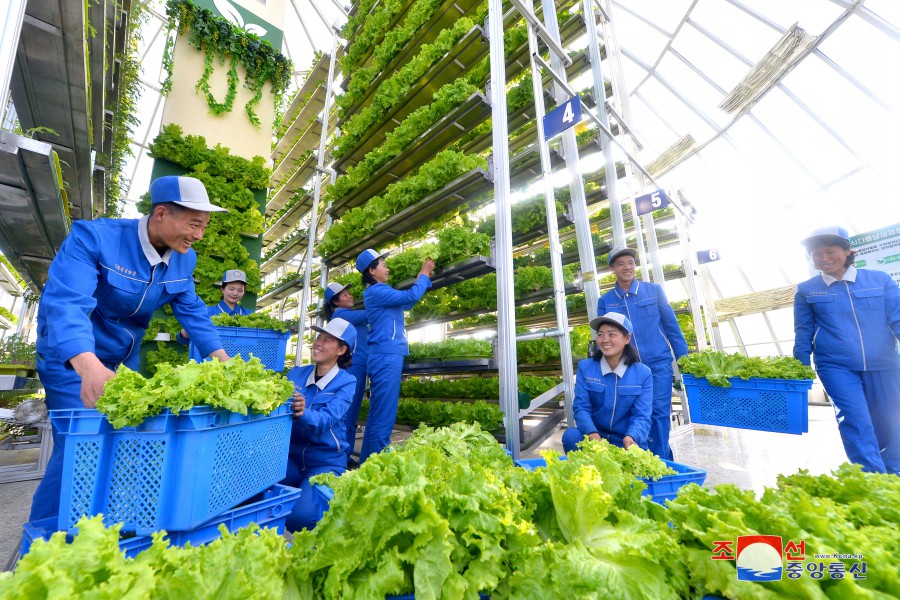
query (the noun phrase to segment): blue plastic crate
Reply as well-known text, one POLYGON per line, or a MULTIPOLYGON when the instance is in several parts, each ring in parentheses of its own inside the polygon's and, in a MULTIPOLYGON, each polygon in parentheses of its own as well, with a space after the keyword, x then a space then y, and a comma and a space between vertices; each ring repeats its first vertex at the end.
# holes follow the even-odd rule
MULTIPOLYGON (((233 509, 189 531, 175 532, 167 532, 166 538, 172 546, 183 546, 189 543, 194 546, 210 543, 220 537, 219 525, 224 524, 229 532, 234 532, 253 523, 265 528, 276 528, 279 533, 283 533, 285 520, 300 494, 300 490, 282 485, 276 485, 264 492, 262 500, 233 509)), ((48 540, 52 534, 56 532, 56 521, 51 518, 33 522, 25 523, 20 554, 25 556, 36 539, 48 540)), ((152 545, 152 536, 139 536, 120 538, 120 547, 130 559, 152 545)))
POLYGON ((106 524, 123 523, 123 531, 146 535, 163 529, 173 531, 191 530, 272 486, 285 478, 292 419, 289 404, 285 403, 268 415, 256 414, 242 415, 225 410, 202 406, 174 415, 168 411, 148 419, 137 427, 113 429, 106 418, 95 410, 77 409, 50 411, 51 421, 65 440, 62 480, 66 482, 61 491, 58 530, 71 530, 81 516, 102 513, 106 524))
POLYGON ((808 392, 812 385, 812 380, 790 380, 751 378, 745 381, 739 378, 730 378, 731 387, 725 388, 711 385, 706 378, 699 378, 685 374, 683 378, 684 388, 687 395, 690 419, 693 423, 783 433, 798 434, 808 432, 808 392))
MULTIPOLYGON (((654 481, 648 478, 640 478, 647 486, 642 495, 651 497, 652 501, 665 506, 667 500, 675 500, 679 488, 690 483, 701 485, 705 482, 706 474, 704 470, 699 469, 671 461, 663 460, 666 465, 676 471, 677 474, 664 476, 654 481)), ((543 457, 537 458, 515 460, 515 465, 530 470, 547 466, 543 457)), ((562 455, 559 460, 566 460, 566 456, 562 455)))
MULTIPOLYGON (((267 369, 279 372, 284 370, 287 343, 290 336, 290 332, 279 332, 275 330, 217 326, 216 329, 223 344, 225 352, 230 356, 241 355, 245 360, 249 360, 251 354, 257 357, 267 369)), ((191 343, 189 347, 189 358, 199 362, 209 358, 202 356, 197 348, 191 343)))

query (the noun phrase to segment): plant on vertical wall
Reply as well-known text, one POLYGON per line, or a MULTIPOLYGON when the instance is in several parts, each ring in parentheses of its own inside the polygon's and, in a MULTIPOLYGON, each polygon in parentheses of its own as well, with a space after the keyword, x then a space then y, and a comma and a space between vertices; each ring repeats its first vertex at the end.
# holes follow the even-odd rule
POLYGON ((254 109, 261 99, 266 82, 270 82, 277 105, 289 86, 293 67, 291 61, 275 50, 269 42, 194 4, 188 0, 168 0, 166 9, 169 22, 163 65, 168 75, 162 86, 164 95, 171 90, 174 42, 173 31, 185 36, 190 46, 204 54, 204 70, 195 88, 205 95, 209 108, 213 114, 223 114, 232 110, 237 93, 238 72, 237 65, 242 65, 246 71, 244 86, 255 94, 243 108, 252 124, 258 127, 261 123, 254 109), (228 90, 223 101, 216 100, 209 85, 209 80, 215 68, 215 61, 228 65, 228 90))
MULTIPOLYGON (((262 234, 264 222, 252 189, 264 189, 269 173, 261 156, 249 160, 230 154, 229 150, 219 145, 209 149, 203 136, 183 135, 181 127, 173 124, 166 126, 150 145, 150 156, 172 162, 188 170, 186 174, 202 181, 212 202, 229 210, 229 213, 212 213, 210 223, 202 240, 194 245, 198 258, 194 273, 198 295, 209 305, 221 300, 220 291, 216 286, 225 270, 238 269, 245 271, 248 278, 248 291, 256 293, 260 287, 259 265, 249 257, 247 249, 243 247, 241 234, 262 234)), ((145 197, 136 208, 146 214, 150 211, 149 197, 145 197)))

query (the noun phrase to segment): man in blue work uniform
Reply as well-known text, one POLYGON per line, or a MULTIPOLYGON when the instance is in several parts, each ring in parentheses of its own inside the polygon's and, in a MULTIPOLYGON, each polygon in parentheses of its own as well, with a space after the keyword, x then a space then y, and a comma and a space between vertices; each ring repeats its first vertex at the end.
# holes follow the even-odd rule
POLYGON ((635 250, 625 247, 615 247, 609 253, 609 264, 616 276, 616 286, 598 299, 598 314, 602 315, 611 312, 621 313, 630 318, 634 330, 632 341, 639 353, 642 362, 652 370, 654 397, 651 423, 647 448, 662 459, 673 460, 673 454, 669 444, 673 369, 672 362, 687 354, 687 343, 680 329, 673 309, 669 304, 662 286, 648 282, 642 282, 635 279, 635 250))
POLYGON ((827 227, 816 231, 802 242, 810 256, 814 266, 821 274, 798 285, 794 303, 795 339, 793 356, 806 365, 811 365, 810 354, 814 356, 817 373, 834 405, 840 434, 848 457, 852 462, 861 464, 865 471, 900 474, 900 360, 896 343, 900 336, 900 288, 886 273, 856 268, 847 230, 837 227, 827 227))
MULTIPOLYGON (((169 303, 176 317, 191 334, 202 354, 225 360, 229 359, 207 314, 207 308, 195 292, 193 273, 197 258, 190 246, 203 237, 211 212, 226 211, 210 202, 203 184, 195 178, 169 176, 156 179, 151 185, 152 213, 140 220, 106 219, 73 222, 72 229, 51 265, 38 310, 37 368, 50 410, 62 409, 93 408, 119 364, 135 370, 139 369, 139 345, 155 309, 169 303)), ((58 513, 65 439, 53 428, 54 448, 44 476, 34 495, 30 521, 55 517, 58 513)))

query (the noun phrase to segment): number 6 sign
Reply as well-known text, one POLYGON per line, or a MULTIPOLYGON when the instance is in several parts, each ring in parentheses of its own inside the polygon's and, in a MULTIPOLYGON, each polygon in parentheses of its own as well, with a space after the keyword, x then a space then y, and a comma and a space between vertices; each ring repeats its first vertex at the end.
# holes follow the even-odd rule
POLYGON ((544 131, 544 139, 547 141, 571 127, 581 122, 582 118, 582 109, 580 97, 576 95, 571 98, 563 104, 545 115, 543 119, 544 131))
POLYGON ((711 249, 707 250, 697 251, 698 263, 700 264, 704 264, 718 261, 720 258, 719 252, 715 249, 711 249))

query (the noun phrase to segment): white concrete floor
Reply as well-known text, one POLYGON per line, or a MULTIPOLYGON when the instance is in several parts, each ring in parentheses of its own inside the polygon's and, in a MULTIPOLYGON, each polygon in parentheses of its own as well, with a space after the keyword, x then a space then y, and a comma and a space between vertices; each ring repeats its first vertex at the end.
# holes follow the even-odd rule
MULTIPOLYGON (((803 435, 792 435, 700 425, 695 425, 692 430, 672 437, 671 441, 676 462, 707 470, 706 486, 712 486, 723 483, 735 484, 742 489, 752 489, 758 496, 767 487, 774 486, 778 474, 793 474, 799 469, 806 469, 813 474, 827 473, 846 461, 833 411, 829 406, 809 406, 809 432, 803 435)), ((36 481, 0 484, 0 568, 18 546, 21 536, 21 527, 27 518, 36 481)), ((0 465, 17 464, 30 459, 35 450, 0 452, 0 465)), ((524 456, 537 456, 541 449, 551 448, 562 449, 560 428, 538 448, 524 456)), ((391 440, 398 441, 409 435, 397 431, 391 440)))

